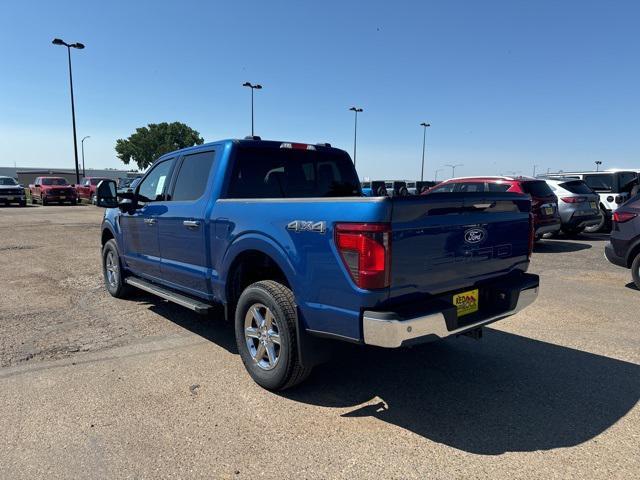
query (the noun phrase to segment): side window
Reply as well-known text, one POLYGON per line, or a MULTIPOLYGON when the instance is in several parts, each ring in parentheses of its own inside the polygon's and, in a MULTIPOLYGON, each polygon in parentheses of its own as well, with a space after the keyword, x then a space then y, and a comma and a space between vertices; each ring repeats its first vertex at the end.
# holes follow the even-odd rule
POLYGON ((215 155, 215 151, 208 151, 185 156, 183 160, 176 178, 173 194, 170 199, 173 201, 191 201, 199 199, 204 194, 215 155))
POLYGON ((491 192, 507 192, 509 189, 511 185, 507 183, 488 183, 488 191, 491 192))
POLYGON ((453 183, 448 183, 437 187, 433 189, 430 193, 448 193, 452 192, 454 188, 457 184, 453 183))
POLYGON ((454 189, 455 192, 484 192, 484 182, 466 182, 464 183, 458 183, 454 189))
POLYGON ((147 202, 163 200, 164 191, 174 160, 170 159, 171 160, 164 161, 155 166, 142 182, 139 185, 138 194, 143 202, 147 202))

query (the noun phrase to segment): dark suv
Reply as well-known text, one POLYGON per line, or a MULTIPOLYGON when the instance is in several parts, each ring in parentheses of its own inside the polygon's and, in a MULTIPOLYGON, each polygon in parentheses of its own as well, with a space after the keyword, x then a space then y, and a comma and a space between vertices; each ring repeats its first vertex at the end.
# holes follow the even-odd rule
POLYGON ((605 250, 606 258, 613 264, 632 270, 632 277, 634 282, 638 289, 640 289, 640 195, 636 195, 617 209, 614 213, 612 219, 612 230, 610 239, 610 243, 606 245, 605 250))
POLYGON ((510 192, 526 194, 530 195, 532 200, 532 211, 534 218, 535 234, 536 240, 541 238, 546 233, 558 233, 561 228, 561 221, 558 211, 558 199, 546 182, 539 179, 528 177, 514 177, 499 176, 495 177, 465 177, 446 180, 422 194, 454 192, 458 193, 473 192, 510 192))

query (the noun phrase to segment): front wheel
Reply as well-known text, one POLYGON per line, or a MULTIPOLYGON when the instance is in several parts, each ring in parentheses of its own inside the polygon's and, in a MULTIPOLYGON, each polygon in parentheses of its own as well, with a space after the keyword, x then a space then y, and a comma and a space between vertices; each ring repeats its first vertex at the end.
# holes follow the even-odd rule
POLYGON ((638 289, 640 289, 640 253, 638 253, 632 263, 631 269, 632 271, 632 277, 635 284, 638 289))
POLYGON ((104 283, 107 290, 114 298, 125 298, 130 292, 130 286, 125 283, 122 266, 119 255, 117 245, 114 239, 106 241, 102 251, 103 270, 104 283))
POLYGON ((275 281, 269 280, 254 283, 245 289, 239 298, 235 315, 235 332, 237 347, 244 365, 253 380, 264 388, 271 390, 282 390, 293 386, 303 381, 311 373, 311 368, 306 368, 301 365, 297 347, 297 327, 298 323, 297 308, 293 294, 289 288, 275 281))

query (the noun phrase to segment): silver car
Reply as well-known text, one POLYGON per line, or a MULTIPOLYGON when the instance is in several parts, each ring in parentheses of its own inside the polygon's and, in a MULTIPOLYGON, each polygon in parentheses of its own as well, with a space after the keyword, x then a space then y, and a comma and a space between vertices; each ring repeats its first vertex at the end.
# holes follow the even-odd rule
POLYGON ((600 224, 602 220, 602 214, 599 207, 599 195, 592 190, 583 180, 572 178, 556 178, 552 179, 544 178, 546 182, 558 198, 558 211, 561 218, 561 228, 564 233, 568 235, 576 235, 589 228, 600 224))

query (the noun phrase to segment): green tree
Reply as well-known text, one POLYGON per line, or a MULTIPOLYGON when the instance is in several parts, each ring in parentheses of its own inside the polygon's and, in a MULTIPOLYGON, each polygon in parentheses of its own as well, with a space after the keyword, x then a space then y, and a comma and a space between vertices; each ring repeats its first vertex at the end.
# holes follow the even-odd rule
POLYGON ((135 132, 126 139, 117 139, 115 148, 118 158, 128 165, 131 161, 135 162, 140 170, 144 170, 156 159, 166 153, 179 149, 202 144, 204 141, 200 134, 185 124, 178 122, 168 123, 164 122, 157 124, 150 124, 145 127, 137 128, 135 132))

